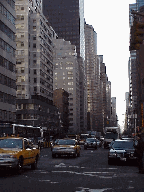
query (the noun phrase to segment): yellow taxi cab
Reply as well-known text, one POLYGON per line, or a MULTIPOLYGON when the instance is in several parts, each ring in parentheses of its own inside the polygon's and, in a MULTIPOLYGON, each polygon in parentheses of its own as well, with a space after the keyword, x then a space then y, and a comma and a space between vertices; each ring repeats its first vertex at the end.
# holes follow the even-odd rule
POLYGON ((71 155, 74 157, 79 157, 80 155, 80 149, 81 149, 79 145, 78 145, 76 140, 75 139, 71 139, 67 138, 65 139, 58 139, 58 140, 54 146, 52 148, 52 157, 55 158, 57 156, 66 155, 70 156, 71 155))
POLYGON ((4 137, 0 138, 0 168, 16 168, 18 172, 21 172, 23 166, 31 165, 31 169, 35 169, 37 168, 37 164, 40 153, 40 150, 35 147, 34 146, 30 140, 25 138, 12 136, 14 137, 4 137))

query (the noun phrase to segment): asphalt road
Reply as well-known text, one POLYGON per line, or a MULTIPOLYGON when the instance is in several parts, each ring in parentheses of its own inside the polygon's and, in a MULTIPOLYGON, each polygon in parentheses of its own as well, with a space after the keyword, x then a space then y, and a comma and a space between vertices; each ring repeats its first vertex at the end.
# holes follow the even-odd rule
POLYGON ((14 173, 14 171, 8 171, 0 172, 0 191, 5 192, 105 192, 103 191, 110 192, 144 192, 144 174, 138 174, 138 168, 134 165, 121 164, 117 165, 108 165, 107 160, 108 149, 100 148, 96 150, 90 149, 84 150, 82 146, 81 152, 81 156, 76 158, 68 157, 52 158, 50 148, 42 149, 41 152, 41 156, 38 163, 38 169, 33 171, 29 167, 25 167, 21 175, 14 173))

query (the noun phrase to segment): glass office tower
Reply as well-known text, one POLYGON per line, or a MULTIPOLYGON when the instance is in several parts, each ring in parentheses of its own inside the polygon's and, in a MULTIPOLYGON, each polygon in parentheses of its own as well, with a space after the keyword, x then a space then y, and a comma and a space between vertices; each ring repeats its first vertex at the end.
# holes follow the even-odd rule
POLYGON ((77 56, 81 56, 85 61, 85 47, 84 28, 84 0, 63 0, 59 1, 55 0, 43 0, 43 12, 44 14, 47 18, 52 27, 53 27, 59 38, 62 38, 66 40, 71 42, 71 44, 76 45, 76 48, 77 56))

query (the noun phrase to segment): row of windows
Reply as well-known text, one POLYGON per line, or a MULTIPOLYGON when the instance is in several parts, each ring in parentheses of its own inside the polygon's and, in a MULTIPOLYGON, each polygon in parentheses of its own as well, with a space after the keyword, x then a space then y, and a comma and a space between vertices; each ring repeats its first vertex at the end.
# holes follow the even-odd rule
MULTIPOLYGON (((51 38, 52 36, 52 35, 48 29, 46 27, 40 19, 40 23, 43 28, 45 31, 45 33, 46 31, 51 38)), ((42 34, 44 35, 44 31, 40 28, 42 34)))
POLYGON ((40 90, 40 92, 52 98, 53 98, 53 93, 49 92, 45 89, 41 87, 40 90))
POLYGON ((24 7, 23 6, 15 5, 15 9, 16 11, 20 10, 24 10, 24 7))
POLYGON ((25 82, 25 76, 17 76, 16 78, 16 82, 25 82))
POLYGON ((41 43, 51 52, 52 52, 52 49, 51 48, 41 36, 39 36, 40 38, 41 43))
MULTIPOLYGON (((40 58, 48 64, 49 64, 49 60, 40 52, 40 58)), ((51 62, 52 60, 52 55, 50 58, 51 62)))
POLYGON ((0 57, 0 66, 1 66, 13 72, 15 72, 15 65, 1 56, 0 57))
POLYGON ((17 15, 16 19, 17 21, 20 20, 24 20, 24 16, 22 15, 17 15))
POLYGON ((14 9, 15 9, 15 2, 12 0, 6 0, 7 3, 14 9))
POLYGON ((3 16, 4 15, 14 26, 15 24, 15 19, 13 15, 0 3, 0 14, 1 12, 3 16))
POLYGON ((49 69, 46 65, 41 62, 40 67, 50 74, 51 75, 53 76, 53 71, 49 69))
POLYGON ((40 75, 44 77, 46 79, 52 83, 53 83, 53 79, 41 70, 40 71, 40 75))
MULTIPOLYGON (((52 58, 51 54, 40 44, 40 49, 43 53, 44 51, 44 55, 45 53, 48 57, 52 58)), ((50 50, 48 51, 52 51, 47 47, 46 48, 50 50)))
POLYGON ((53 86, 48 83, 41 78, 40 79, 40 83, 50 89, 53 90, 53 86))
MULTIPOLYGON (((40 60, 40 64, 41 68, 45 69, 46 71, 48 69, 46 65, 42 62, 40 60)), ((50 68, 51 66, 51 69, 53 69, 53 66, 51 62, 47 60, 47 64, 48 64, 50 68)), ((51 70, 51 71, 52 71, 53 70, 51 70)))
POLYGON ((49 120, 50 118, 46 116, 34 114, 17 114, 16 117, 18 119, 24 119, 22 120, 27 119, 31 120, 34 119, 38 119, 45 120, 49 120))
POLYGON ((46 40, 51 46, 52 44, 52 42, 49 38, 44 32, 44 31, 40 28, 41 33, 46 40))
POLYGON ((41 45, 40 46, 40 50, 46 55, 50 58, 52 59, 52 57, 46 49, 41 45))
POLYGON ((7 43, 4 41, 2 41, 4 40, 0 38, 0 48, 1 48, 12 55, 14 58, 15 56, 15 49, 7 43))
POLYGON ((60 67, 56 66, 55 65, 55 69, 63 69, 63 68, 68 70, 72 70, 74 68, 72 67, 67 67, 63 66, 65 67, 59 66, 60 67))
POLYGON ((32 109, 39 110, 40 109, 40 105, 36 104, 16 104, 16 108, 17 110, 24 109, 32 109))
POLYGON ((9 121, 13 121, 17 118, 15 118, 15 113, 11 112, 12 111, 0 110, 0 120, 2 120, 7 121, 5 120, 9 121))
POLYGON ((25 53, 24 50, 16 50, 16 55, 20 55, 24 56, 25 53))
POLYGON ((15 103, 16 97, 5 93, 0 91, 0 102, 8 103, 11 104, 15 105, 15 103))
POLYGON ((15 33, 1 21, 0 22, 0 30, 4 33, 11 39, 14 41, 15 39, 15 33))
POLYGON ((0 84, 5 85, 11 88, 16 89, 16 85, 15 80, 12 79, 0 73, 0 84))

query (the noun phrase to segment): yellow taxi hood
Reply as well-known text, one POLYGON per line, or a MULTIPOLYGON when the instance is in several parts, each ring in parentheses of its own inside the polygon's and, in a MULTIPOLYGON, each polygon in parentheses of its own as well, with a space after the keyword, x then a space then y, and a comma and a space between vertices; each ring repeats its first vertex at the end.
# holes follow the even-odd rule
POLYGON ((11 148, 13 149, 7 148, 3 149, 5 148, 0 148, 0 154, 3 153, 11 154, 15 154, 22 150, 23 149, 15 148, 11 148))
POLYGON ((72 145, 54 145, 53 148, 74 148, 76 146, 72 145))

